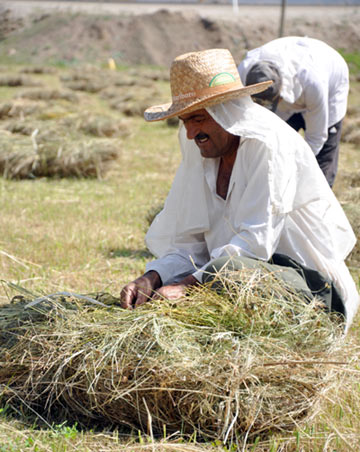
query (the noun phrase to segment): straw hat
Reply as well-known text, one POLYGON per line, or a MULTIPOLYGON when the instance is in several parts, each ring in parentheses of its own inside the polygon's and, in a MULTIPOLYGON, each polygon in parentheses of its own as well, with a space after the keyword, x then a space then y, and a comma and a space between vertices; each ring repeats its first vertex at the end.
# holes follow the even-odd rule
POLYGON ((170 78, 172 98, 172 103, 155 106, 149 108, 144 112, 144 116, 147 121, 157 121, 187 113, 229 100, 238 97, 247 96, 255 94, 265 90, 272 84, 271 80, 244 87, 240 79, 239 74, 231 53, 226 49, 210 49, 208 50, 188 53, 177 57, 173 62, 170 71, 170 78))

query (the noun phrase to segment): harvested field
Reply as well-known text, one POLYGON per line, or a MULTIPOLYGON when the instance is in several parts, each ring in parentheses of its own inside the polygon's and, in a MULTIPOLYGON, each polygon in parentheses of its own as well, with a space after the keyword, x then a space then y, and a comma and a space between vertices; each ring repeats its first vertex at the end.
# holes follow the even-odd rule
MULTIPOLYGON (((21 12, 20 17, 11 12, 0 18, 0 78, 5 81, 0 88, 0 196, 2 204, 0 227, 0 451, 59 452, 117 451, 266 452, 313 452, 357 450, 360 441, 359 342, 359 314, 345 339, 341 335, 341 325, 318 308, 286 293, 277 280, 263 274, 241 275, 246 284, 228 287, 221 295, 207 289, 192 292, 181 302, 156 301, 135 311, 121 311, 117 300, 122 286, 142 273, 151 257, 144 244, 144 233, 163 203, 180 160, 177 139, 177 119, 148 125, 141 117, 145 107, 169 100, 168 62, 177 54, 202 47, 230 47, 238 61, 245 50, 277 36, 279 14, 277 8, 240 8, 240 17, 222 17, 222 5, 211 5, 216 14, 207 14, 209 4, 185 5, 182 11, 162 7, 144 12, 155 5, 136 4, 135 14, 107 12, 110 2, 92 2, 92 14, 68 14, 60 10, 67 2, 58 2, 59 10, 25 14, 32 0, 1 3, 21 12), (87 294, 87 301, 75 294, 87 294)), ((360 239, 359 146, 355 135, 358 130, 360 87, 357 65, 359 8, 306 8, 288 8, 287 33, 319 37, 347 54, 352 73, 350 97, 340 154, 340 167, 334 190, 360 239)), ((356 282, 360 282, 360 242, 346 260, 356 282)), ((135 5, 120 2, 117 6, 127 10, 135 5)))

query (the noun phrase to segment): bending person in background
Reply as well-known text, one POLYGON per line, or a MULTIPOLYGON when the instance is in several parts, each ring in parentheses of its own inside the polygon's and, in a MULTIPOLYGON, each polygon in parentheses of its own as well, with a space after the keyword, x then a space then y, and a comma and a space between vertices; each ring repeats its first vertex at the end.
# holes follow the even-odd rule
POLYGON ((163 210, 154 220, 146 236, 147 246, 157 259, 147 264, 146 273, 128 284, 121 291, 122 307, 130 309, 139 306, 154 296, 175 299, 183 297, 188 287, 206 282, 209 275, 216 274, 218 269, 234 269, 275 266, 273 272, 279 274, 291 274, 287 281, 294 292, 300 291, 322 299, 329 310, 338 312, 346 318, 346 329, 350 325, 359 304, 359 298, 355 284, 345 264, 344 260, 355 244, 355 236, 339 203, 322 174, 310 148, 300 135, 274 114, 253 102, 250 96, 267 88, 273 82, 265 82, 243 87, 235 63, 229 51, 223 48, 184 54, 175 59, 171 67, 171 81, 172 103, 149 108, 145 112, 145 120, 156 121, 178 116, 180 120, 179 138, 182 160, 163 210))
POLYGON ((296 130, 305 129, 305 139, 311 148, 331 188, 334 182, 337 171, 342 121, 346 113, 349 84, 349 73, 347 64, 338 52, 323 42, 318 40, 304 37, 284 37, 272 41, 248 52, 245 58, 238 67, 239 74, 244 84, 251 84, 268 80, 273 80, 274 84, 267 90, 252 96, 254 101, 272 110, 296 130))

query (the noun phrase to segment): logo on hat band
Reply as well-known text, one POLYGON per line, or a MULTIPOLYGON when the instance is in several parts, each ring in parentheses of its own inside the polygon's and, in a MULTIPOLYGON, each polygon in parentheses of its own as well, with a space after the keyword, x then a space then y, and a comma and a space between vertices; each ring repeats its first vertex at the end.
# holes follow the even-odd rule
POLYGON ((213 77, 209 84, 209 87, 213 87, 226 84, 232 83, 236 81, 234 76, 228 72, 222 72, 213 77))
POLYGON ((184 99, 191 98, 196 96, 196 92, 190 92, 186 93, 181 93, 178 95, 172 97, 173 101, 176 101, 184 99))

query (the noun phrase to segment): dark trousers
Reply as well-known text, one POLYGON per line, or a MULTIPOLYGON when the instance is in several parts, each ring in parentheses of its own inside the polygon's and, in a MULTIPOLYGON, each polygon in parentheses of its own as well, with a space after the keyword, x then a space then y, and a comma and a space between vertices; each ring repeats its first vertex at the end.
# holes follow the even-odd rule
MULTIPOLYGON (((342 122, 342 120, 337 123, 328 129, 328 138, 316 158, 320 167, 324 174, 331 188, 333 186, 338 166, 338 162, 342 122)), ((298 131, 301 129, 306 130, 305 122, 301 113, 296 113, 289 118, 286 122, 294 129, 298 131)))
POLYGON ((324 305, 328 311, 339 313, 344 318, 346 314, 344 302, 339 292, 330 280, 320 272, 301 265, 291 258, 283 254, 275 253, 268 262, 246 257, 235 256, 231 257, 221 257, 215 260, 206 268, 202 278, 202 283, 207 283, 213 281, 218 274, 244 269, 262 269, 271 273, 276 277, 281 280, 290 292, 297 293, 310 301, 314 296, 323 301, 324 305))

